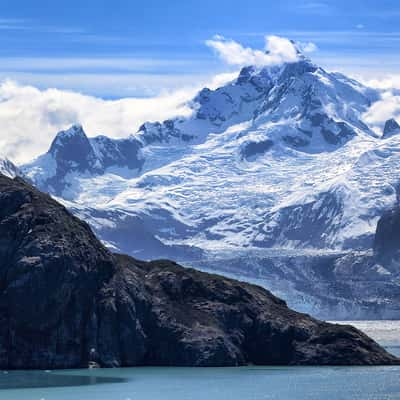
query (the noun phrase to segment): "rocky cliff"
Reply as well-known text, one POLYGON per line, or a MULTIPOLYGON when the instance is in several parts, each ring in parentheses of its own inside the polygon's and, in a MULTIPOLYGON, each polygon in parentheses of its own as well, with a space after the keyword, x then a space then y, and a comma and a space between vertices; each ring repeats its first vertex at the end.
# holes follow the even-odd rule
POLYGON ((376 259, 389 268, 399 272, 398 263, 400 256, 400 209, 398 205, 386 211, 380 219, 377 225, 377 229, 374 242, 374 251, 376 259))
POLYGON ((85 367, 92 362, 104 367, 146 365, 223 366, 250 364, 319 365, 350 365, 396 364, 400 361, 389 354, 368 337, 352 327, 328 324, 290 310, 284 302, 260 287, 182 267, 169 261, 142 262, 127 256, 112 254, 98 241, 87 224, 78 219, 49 196, 38 191, 19 178, 10 179, 0 174, 0 369, 55 368, 85 367))

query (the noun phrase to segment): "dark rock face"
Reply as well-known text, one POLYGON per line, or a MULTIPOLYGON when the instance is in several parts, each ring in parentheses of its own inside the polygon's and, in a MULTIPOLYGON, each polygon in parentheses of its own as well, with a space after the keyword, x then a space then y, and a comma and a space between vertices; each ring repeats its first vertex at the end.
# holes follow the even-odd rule
POLYGON ((139 169, 143 166, 143 161, 139 154, 142 144, 137 140, 131 137, 124 139, 111 139, 105 136, 98 136, 90 140, 97 152, 102 169, 102 173, 107 168, 112 166, 125 167, 129 169, 139 169))
POLYGON ((265 140, 256 142, 254 141, 245 142, 241 149, 241 155, 242 159, 251 160, 258 156, 263 154, 269 150, 273 145, 273 141, 272 141, 268 139, 265 140))
POLYGON ((58 173, 67 173, 69 169, 73 166, 80 171, 90 170, 96 158, 94 151, 82 127, 78 125, 74 125, 68 130, 59 132, 51 145, 49 152, 53 157, 57 164, 57 166, 61 171, 58 173))
POLYGON ((399 260, 400 254, 400 208, 396 207, 385 212, 378 222, 374 243, 374 252, 377 258, 383 262, 389 264, 394 261, 399 260))
POLYGON ((141 167, 143 163, 139 155, 142 144, 136 139, 132 137, 125 139, 111 139, 105 136, 98 136, 90 139, 89 140, 81 125, 75 125, 65 131, 59 132, 51 145, 48 153, 53 157, 57 165, 58 175, 63 175, 73 171, 97 173, 103 173, 106 168, 113 166, 126 167, 130 169, 136 169, 141 167))
POLYGON ((146 286, 153 296, 151 338, 153 342, 147 363, 173 365, 239 365, 248 363, 261 364, 339 364, 352 364, 375 363, 379 356, 373 361, 362 356, 361 348, 367 349, 372 342, 358 331, 352 328, 323 323, 288 309, 285 303, 262 288, 217 276, 185 269, 171 263, 154 263, 151 272, 147 275, 146 286))
POLYGON ((400 126, 394 118, 390 118, 392 119, 387 120, 384 127, 382 139, 383 138, 385 139, 397 134, 400 133, 400 126))
POLYGON ((90 338, 83 337, 82 332, 91 317, 90 311, 95 305, 95 298, 104 282, 111 278, 115 269, 112 257, 99 243, 88 226, 70 215, 65 209, 46 196, 34 190, 19 180, 13 181, 1 177, 0 208, 0 339, 0 368, 40 368, 50 365, 57 367, 77 365, 82 361, 82 343, 90 338))
POLYGON ((182 132, 179 128, 175 126, 178 121, 170 120, 166 120, 161 123, 159 122, 146 122, 140 127, 138 132, 141 133, 142 140, 146 145, 150 145, 156 142, 164 143, 168 143, 175 139, 180 140, 184 142, 188 142, 194 139, 196 137, 193 135, 189 135, 182 132))
POLYGON ((12 180, 0 175, 0 368, 69 368, 87 366, 90 361, 103 366, 163 365, 208 366, 240 365, 248 363, 263 364, 329 364, 346 365, 398 364, 399 360, 390 355, 365 335, 351 327, 328 324, 290 310, 284 302, 262 288, 233 280, 181 267, 169 261, 141 262, 127 256, 111 254, 95 237, 89 227, 48 196, 38 191, 18 178, 12 180))
MULTIPOLYGON (((143 145, 138 139, 131 137, 124 139, 113 139, 103 136, 99 136, 89 139, 81 125, 74 125, 67 130, 59 132, 52 143, 48 152, 42 156, 36 161, 44 172, 48 173, 51 168, 54 168, 53 173, 49 173, 45 180, 41 180, 35 182, 40 189, 59 196, 63 194, 64 190, 69 188, 70 182, 66 182, 67 175, 75 173, 83 174, 87 173, 92 175, 103 174, 107 168, 114 167, 126 168, 130 170, 140 170, 144 161, 141 156, 141 149, 143 145)), ((25 172, 30 172, 28 167, 25 172)))

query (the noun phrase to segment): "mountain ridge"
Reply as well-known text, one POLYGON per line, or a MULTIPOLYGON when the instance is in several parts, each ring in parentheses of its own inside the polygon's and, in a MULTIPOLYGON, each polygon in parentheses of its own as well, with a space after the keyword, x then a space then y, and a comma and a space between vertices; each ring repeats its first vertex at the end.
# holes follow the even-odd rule
MULTIPOLYGON (((143 163, 141 157, 140 150, 142 146, 141 142, 131 136, 125 139, 111 139, 103 135, 97 136, 89 139, 81 125, 73 125, 69 129, 59 132, 54 139, 47 153, 39 157, 36 161, 31 164, 33 168, 39 170, 38 176, 35 180, 38 186, 47 186, 48 191, 60 196, 65 184, 65 180, 69 174, 73 173, 92 174, 103 174, 107 168, 114 167, 126 167, 132 170, 137 169, 139 171, 143 163)), ((29 164, 23 168, 29 170, 29 164)))

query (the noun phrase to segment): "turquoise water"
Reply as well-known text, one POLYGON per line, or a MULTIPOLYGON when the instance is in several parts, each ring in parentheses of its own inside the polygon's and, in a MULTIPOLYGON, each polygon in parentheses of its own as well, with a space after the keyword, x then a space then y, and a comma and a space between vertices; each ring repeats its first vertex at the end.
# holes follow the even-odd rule
MULTIPOLYGON (((171 400, 257 400, 261 399, 292 400, 391 400, 400 399, 400 367, 254 367, 232 368, 146 368, 107 369, 63 371, 0 371, 0 400, 13 400, 161 400, 166 399, 171 400)), ((400 323, 396 321, 394 325, 390 322, 369 322, 363 329, 378 335, 381 343, 388 345, 400 355, 399 346, 400 323)))
POLYGON ((84 370, 57 372, 11 372, 0 378, 0 398, 6 400, 78 400, 82 399, 99 400, 153 400, 157 399, 192 400, 244 400, 268 399, 287 400, 311 400, 315 399, 338 400, 344 399, 359 400, 377 400, 400 399, 400 367, 389 367, 317 368, 297 367, 289 368, 267 367, 247 368, 213 368, 209 369, 177 368, 136 368, 105 370, 84 370))

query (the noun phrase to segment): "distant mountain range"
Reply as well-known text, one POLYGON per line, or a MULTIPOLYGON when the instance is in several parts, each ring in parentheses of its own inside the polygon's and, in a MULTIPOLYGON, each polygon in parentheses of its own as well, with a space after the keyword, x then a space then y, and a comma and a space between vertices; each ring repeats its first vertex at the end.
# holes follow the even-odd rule
MULTIPOLYGON (((192 116, 143 124, 137 133, 119 141, 103 136, 88 138, 82 126, 77 125, 57 134, 47 153, 20 167, 23 174, 40 189, 56 197, 77 215, 88 222, 107 246, 116 251, 148 259, 164 257, 195 263, 206 269, 216 267, 210 259, 253 260, 251 264, 242 268, 243 276, 250 271, 253 279, 266 266, 258 260, 270 260, 271 253, 278 251, 281 256, 290 258, 292 253, 319 261, 320 255, 372 251, 377 222, 384 212, 396 204, 400 161, 400 127, 394 119, 388 121, 379 135, 365 123, 364 115, 373 103, 381 98, 380 92, 337 73, 329 73, 301 55, 298 61, 268 68, 245 67, 235 80, 215 90, 203 88, 191 102, 192 116)), ((275 265, 277 281, 281 273, 279 291, 300 309, 325 312, 331 301, 321 300, 323 294, 307 288, 304 282, 312 282, 313 276, 301 278, 302 284, 296 286, 295 279, 275 265)), ((353 312, 333 293, 338 303, 332 309, 343 308, 343 316, 353 312)))

